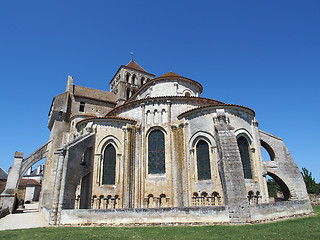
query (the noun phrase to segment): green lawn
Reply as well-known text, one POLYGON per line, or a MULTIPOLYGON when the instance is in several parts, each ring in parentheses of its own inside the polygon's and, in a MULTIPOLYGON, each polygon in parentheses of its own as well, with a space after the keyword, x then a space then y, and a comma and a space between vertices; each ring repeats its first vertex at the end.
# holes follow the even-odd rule
POLYGON ((189 227, 137 227, 58 227, 18 230, 0 231, 0 239, 39 239, 43 240, 54 239, 78 239, 76 240, 86 239, 164 239, 251 239, 259 240, 266 239, 271 239, 275 240, 284 239, 303 239, 307 240, 314 239, 320 239, 320 206, 315 206, 314 210, 316 214, 315 216, 262 224, 235 226, 221 225, 189 227))

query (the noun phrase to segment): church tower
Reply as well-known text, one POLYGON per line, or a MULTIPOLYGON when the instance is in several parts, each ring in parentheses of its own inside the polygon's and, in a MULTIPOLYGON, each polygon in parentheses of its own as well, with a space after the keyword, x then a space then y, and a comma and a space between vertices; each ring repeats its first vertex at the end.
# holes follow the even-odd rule
POLYGON ((149 73, 140 66, 132 59, 127 65, 121 65, 120 67, 110 82, 110 91, 116 95, 117 99, 117 105, 121 105, 129 99, 139 87, 148 81, 154 78, 156 75, 149 73))

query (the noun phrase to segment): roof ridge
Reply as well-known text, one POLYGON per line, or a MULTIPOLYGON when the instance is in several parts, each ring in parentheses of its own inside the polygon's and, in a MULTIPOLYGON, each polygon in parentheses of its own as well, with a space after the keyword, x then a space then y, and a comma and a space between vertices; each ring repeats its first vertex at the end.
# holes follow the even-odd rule
POLYGON ((169 72, 158 77, 158 78, 163 77, 181 77, 186 78, 178 74, 173 72, 174 71, 171 71, 169 72))

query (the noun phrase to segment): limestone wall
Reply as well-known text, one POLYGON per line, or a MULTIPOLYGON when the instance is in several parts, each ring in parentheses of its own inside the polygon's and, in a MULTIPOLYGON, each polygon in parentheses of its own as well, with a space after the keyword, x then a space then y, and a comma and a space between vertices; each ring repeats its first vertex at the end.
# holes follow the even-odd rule
POLYGON ((251 221, 257 221, 272 220, 286 217, 290 217, 301 214, 308 214, 312 212, 312 209, 309 201, 307 200, 295 200, 293 201, 286 201, 267 204, 262 204, 254 205, 250 206, 251 221))
POLYGON ((87 210, 63 210, 61 214, 62 217, 61 224, 109 224, 113 225, 132 224, 159 224, 182 223, 195 223, 199 224, 212 223, 227 223, 229 220, 225 207, 221 206, 219 207, 183 208, 161 208, 139 209, 118 209, 96 210, 89 209, 87 210))

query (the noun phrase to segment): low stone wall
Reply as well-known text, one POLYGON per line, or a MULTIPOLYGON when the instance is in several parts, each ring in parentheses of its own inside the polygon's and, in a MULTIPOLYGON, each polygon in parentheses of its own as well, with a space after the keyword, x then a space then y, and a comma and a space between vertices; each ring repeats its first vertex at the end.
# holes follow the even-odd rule
POLYGON ((199 207, 177 208, 147 208, 125 209, 90 209, 68 210, 62 210, 60 224, 98 224, 123 225, 140 224, 165 224, 176 223, 180 224, 189 223, 226 223, 230 221, 225 206, 213 206, 211 207, 199 207))
POLYGON ((254 205, 250 206, 251 222, 259 221, 272 220, 282 218, 296 216, 294 215, 308 214, 312 213, 312 209, 309 200, 294 200, 292 201, 288 201, 278 202, 266 204, 262 204, 254 205))

